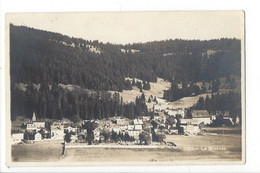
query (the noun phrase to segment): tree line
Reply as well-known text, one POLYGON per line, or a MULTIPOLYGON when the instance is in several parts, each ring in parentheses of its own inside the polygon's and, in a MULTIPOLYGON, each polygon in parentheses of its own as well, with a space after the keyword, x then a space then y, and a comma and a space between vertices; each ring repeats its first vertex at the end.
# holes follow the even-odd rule
POLYGON ((132 118, 143 115, 147 114, 148 110, 145 101, 145 96, 143 93, 140 97, 136 97, 135 102, 124 103, 118 92, 115 92, 114 94, 104 91, 87 91, 84 89, 80 88, 70 91, 70 90, 61 88, 58 84, 54 84, 50 86, 43 82, 41 84, 39 89, 36 88, 31 84, 28 85, 26 91, 22 91, 22 90, 16 87, 12 87, 11 100, 11 116, 13 120, 18 115, 24 115, 31 118, 33 112, 36 112, 38 118, 43 118, 58 119, 67 118, 75 122, 79 121, 81 119, 87 120, 96 119, 100 119, 107 118, 115 116, 124 116, 132 119, 132 118))
POLYGON ((197 103, 192 107, 192 109, 205 110, 212 114, 216 114, 218 112, 230 111, 230 115, 233 117, 239 116, 241 119, 241 95, 240 93, 231 92, 227 93, 219 94, 220 93, 214 94, 212 92, 211 97, 208 96, 208 94, 204 100, 204 97, 199 97, 199 99, 197 103))

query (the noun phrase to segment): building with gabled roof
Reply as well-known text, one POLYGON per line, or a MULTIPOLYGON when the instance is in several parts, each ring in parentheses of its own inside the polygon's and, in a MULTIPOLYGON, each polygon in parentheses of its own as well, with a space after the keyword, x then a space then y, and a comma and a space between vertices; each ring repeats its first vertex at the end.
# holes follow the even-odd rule
POLYGON ((34 140, 37 141, 41 141, 43 139, 42 134, 41 135, 38 131, 34 136, 34 140))
POLYGON ((191 113, 193 118, 210 118, 210 116, 207 110, 192 110, 191 113))
POLYGON ((208 124, 211 124, 212 122, 211 117, 207 110, 193 110, 191 111, 192 119, 196 119, 200 122, 197 123, 206 125, 208 124))

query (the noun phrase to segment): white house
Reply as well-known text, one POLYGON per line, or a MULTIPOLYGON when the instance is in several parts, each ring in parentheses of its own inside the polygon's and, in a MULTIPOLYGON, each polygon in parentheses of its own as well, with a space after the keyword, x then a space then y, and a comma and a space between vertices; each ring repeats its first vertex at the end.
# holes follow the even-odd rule
POLYGON ((240 119, 238 115, 236 118, 236 120, 235 124, 240 124, 240 119))
POLYGON ((216 115, 211 115, 211 119, 212 121, 217 119, 216 115))
POLYGON ((126 125, 123 125, 119 126, 119 129, 122 130, 127 130, 128 128, 128 126, 126 125))
POLYGON ((38 121, 34 121, 33 123, 36 127, 38 129, 45 128, 45 122, 38 121))
POLYGON ((170 116, 174 116, 175 117, 178 113, 178 111, 176 110, 167 110, 166 113, 170 116))
POLYGON ((142 125, 138 124, 136 125, 134 125, 134 129, 137 130, 142 130, 142 125))
POLYGON ((94 141, 99 141, 100 139, 100 130, 99 129, 95 129, 94 131, 93 129, 94 137, 94 141))
POLYGON ((11 144, 18 144, 20 141, 21 143, 24 138, 24 134, 22 133, 14 133, 16 134, 12 134, 11 137, 11 144))
POLYGON ((158 104, 154 104, 153 108, 155 112, 156 111, 161 111, 161 106, 158 104))
POLYGON ((130 136, 135 138, 136 139, 140 138, 139 137, 139 131, 135 130, 128 130, 127 132, 129 135, 130 136))
POLYGON ((200 126, 191 125, 187 124, 189 125, 180 125, 182 126, 179 126, 183 128, 183 132, 187 134, 194 135, 195 135, 201 132, 200 128, 198 127, 200 126))
POLYGON ((125 119, 123 118, 120 118, 116 119, 116 124, 119 125, 124 125, 125 121, 125 119))
POLYGON ((178 115, 181 115, 181 118, 185 118, 186 116, 186 112, 188 112, 184 109, 178 109, 178 115))
POLYGON ((134 119, 133 121, 134 125, 142 125, 143 123, 144 122, 140 119, 134 119))
POLYGON ((126 129, 130 130, 134 130, 134 125, 128 125, 128 128, 126 129))
POLYGON ((188 112, 184 109, 174 109, 172 110, 167 110, 167 114, 171 116, 175 116, 174 117, 177 115, 180 115, 182 117, 180 118, 185 118, 186 116, 186 112, 188 112))
POLYGON ((187 125, 185 129, 184 127, 184 131, 187 133, 192 134, 197 134, 202 131, 200 130, 199 126, 189 125, 187 125))
POLYGON ((55 124, 57 125, 52 125, 51 128, 51 139, 63 139, 64 137, 64 126, 63 125, 59 125, 55 124))
POLYGON ((37 128, 35 124, 31 123, 27 123, 26 128, 26 130, 30 131, 37 130, 37 128))
POLYGON ((78 131, 78 127, 77 126, 73 127, 74 126, 69 126, 63 129, 67 130, 67 132, 72 132, 76 133, 78 131))
POLYGON ((41 141, 42 139, 42 135, 40 133, 36 133, 34 137, 34 140, 37 141, 41 141))

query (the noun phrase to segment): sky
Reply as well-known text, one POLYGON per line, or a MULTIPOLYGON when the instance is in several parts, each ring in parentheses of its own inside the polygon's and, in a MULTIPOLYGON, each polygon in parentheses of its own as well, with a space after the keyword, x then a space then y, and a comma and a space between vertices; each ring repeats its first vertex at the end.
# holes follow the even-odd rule
POLYGON ((72 37, 81 38, 88 40, 98 40, 105 43, 110 42, 110 43, 123 44, 141 42, 156 41, 170 39, 194 39, 205 40, 223 38, 232 38, 243 39, 244 35, 244 13, 241 11, 185 11, 176 11, 174 12, 104 12, 72 13, 10 13, 6 15, 6 23, 12 23, 16 25, 21 25, 49 31, 56 32, 72 37))

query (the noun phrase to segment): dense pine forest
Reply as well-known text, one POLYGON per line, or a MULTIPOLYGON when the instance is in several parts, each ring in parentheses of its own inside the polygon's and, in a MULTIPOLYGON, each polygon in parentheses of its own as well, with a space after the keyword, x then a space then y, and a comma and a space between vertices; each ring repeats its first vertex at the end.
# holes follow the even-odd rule
POLYGON ((241 94, 239 93, 229 92, 231 93, 218 94, 220 93, 214 94, 212 93, 211 97, 207 96, 205 99, 202 97, 199 98, 198 102, 194 105, 192 109, 197 109, 201 110, 204 109, 208 111, 210 113, 214 114, 217 112, 231 111, 230 112, 230 116, 234 118, 238 115, 240 119, 241 117, 241 94))
MULTIPOLYGON (((240 76, 241 66, 241 45, 240 40, 227 38, 206 41, 196 40, 183 40, 179 39, 130 44, 125 45, 117 44, 103 43, 96 40, 94 41, 85 40, 78 38, 73 38, 59 34, 21 26, 15 26, 10 24, 10 65, 11 87, 11 113, 13 118, 21 114, 31 116, 31 112, 36 111, 39 116, 43 117, 60 119, 65 118, 76 119, 82 119, 103 118, 115 115, 131 117, 142 115, 147 113, 147 108, 143 97, 137 98, 135 102, 129 103, 123 103, 122 99, 117 94, 111 95, 107 91, 111 90, 121 92, 123 89, 128 90, 132 88, 132 82, 125 81, 126 77, 142 79, 145 89, 149 90, 149 82, 156 82, 158 76, 173 83, 172 88, 176 87, 174 83, 182 82, 187 83, 201 81, 210 81, 222 77, 230 75, 240 76), (79 86, 79 89, 71 91, 61 88, 59 84, 70 84, 79 86), (23 83, 27 85, 26 92, 15 86, 19 83, 23 83), (39 88, 35 88, 34 85, 39 85, 39 88)), ((195 85, 190 92, 201 92, 195 85)))

